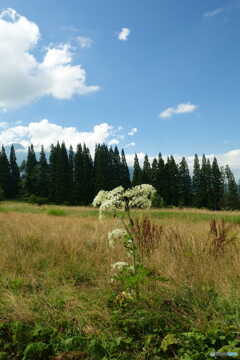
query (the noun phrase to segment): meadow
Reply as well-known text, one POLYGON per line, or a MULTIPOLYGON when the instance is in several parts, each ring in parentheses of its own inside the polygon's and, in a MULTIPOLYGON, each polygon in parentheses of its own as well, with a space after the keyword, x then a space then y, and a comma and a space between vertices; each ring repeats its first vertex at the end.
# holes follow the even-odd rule
POLYGON ((92 208, 55 206, 40 206, 17 202, 0 202, 0 359, 97 359, 133 360, 182 359, 208 359, 212 350, 240 348, 240 242, 240 212, 215 212, 191 209, 154 209, 147 211, 134 211, 133 216, 136 221, 142 259, 146 272, 138 278, 139 295, 136 299, 127 289, 132 285, 124 274, 115 283, 111 280, 113 276, 111 265, 119 261, 130 261, 121 242, 117 243, 115 248, 109 248, 108 233, 121 225, 120 220, 109 216, 99 222, 97 210, 92 208))

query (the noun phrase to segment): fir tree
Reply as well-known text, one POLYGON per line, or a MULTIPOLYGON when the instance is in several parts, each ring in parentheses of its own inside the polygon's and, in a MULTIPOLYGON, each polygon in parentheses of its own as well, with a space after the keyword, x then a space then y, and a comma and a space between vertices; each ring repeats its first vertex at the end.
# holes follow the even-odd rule
POLYGON ((179 201, 179 174, 177 165, 173 156, 170 156, 170 159, 168 156, 167 162, 165 167, 167 184, 166 193, 166 201, 167 205, 172 205, 177 206, 179 201))
POLYGON ((227 182, 227 192, 225 196, 225 206, 229 209, 230 209, 234 210, 239 208, 239 197, 237 185, 233 174, 228 165, 227 165, 225 169, 226 176, 227 182))
POLYGON ((125 189, 129 188, 131 184, 129 170, 126 160, 125 154, 123 148, 121 154, 120 171, 120 183, 125 189))
POLYGON ((88 205, 93 202, 94 194, 94 182, 93 177, 94 171, 92 158, 89 150, 84 143, 83 150, 83 154, 82 152, 83 160, 82 178, 83 186, 83 205, 88 205))
POLYGON ((159 182, 158 184, 159 180, 159 171, 158 162, 156 158, 154 158, 152 162, 151 171, 151 183, 158 192, 159 182))
POLYGON ((11 179, 10 166, 5 150, 4 146, 2 146, 2 148, 0 152, 0 187, 1 187, 3 191, 4 197, 9 198, 11 195, 11 179))
POLYGON ((52 144, 51 146, 49 160, 49 187, 48 192, 49 200, 52 202, 56 202, 56 185, 57 167, 57 147, 52 144))
POLYGON ((142 174, 142 182, 145 184, 151 184, 152 181, 151 176, 152 175, 151 172, 151 167, 148 157, 148 155, 145 155, 144 160, 142 174))
POLYGON ((70 182, 69 161, 67 152, 66 147, 64 143, 62 143, 61 146, 57 143, 56 152, 56 180, 55 178, 56 184, 56 203, 61 204, 59 203, 69 202, 70 200, 70 192, 69 190, 70 182))
POLYGON ((72 205, 74 202, 74 155, 75 157, 74 152, 72 146, 70 146, 68 158, 69 158, 69 192, 69 201, 72 205))
POLYGON ((111 183, 111 187, 114 188, 121 185, 121 161, 118 148, 115 145, 114 152, 111 148, 110 150, 110 154, 112 170, 111 169, 112 176, 111 183))
POLYGON ((179 165, 179 205, 186 206, 191 206, 192 196, 191 179, 187 162, 185 158, 186 157, 183 157, 179 165))
POLYGON ((213 186, 212 169, 211 164, 209 159, 207 159, 206 168, 206 198, 207 196, 206 206, 207 208, 212 209, 214 208, 214 203, 213 190, 213 186))
POLYGON ((27 194, 37 194, 37 162, 35 153, 33 145, 30 145, 28 148, 28 152, 26 164, 26 168, 25 183, 25 187, 27 194))
POLYGON ((11 144, 10 155, 10 196, 11 198, 15 198, 19 195, 20 187, 20 173, 19 168, 17 164, 14 146, 12 145, 11 144))
POLYGON ((77 150, 75 155, 74 164, 75 171, 74 175, 74 186, 75 200, 76 204, 82 204, 83 202, 83 194, 84 190, 83 177, 82 175, 83 171, 83 158, 82 147, 80 143, 78 146, 77 144, 77 150))
POLYGON ((94 166, 95 190, 95 194, 96 194, 101 190, 110 190, 113 188, 112 185, 112 173, 111 175, 112 167, 112 158, 110 157, 108 147, 104 144, 102 145, 97 145, 95 149, 94 166))
POLYGON ((142 170, 140 166, 137 154, 135 154, 134 163, 133 177, 132 181, 132 185, 134 186, 142 184, 143 182, 142 170))
POLYGON ((193 169, 192 186, 193 202, 193 206, 198 207, 202 206, 201 205, 201 172, 199 159, 197 154, 195 154, 194 161, 193 169))
POLYGON ((203 207, 208 207, 208 195, 207 186, 208 188, 207 180, 207 176, 208 172, 207 167, 207 160, 205 155, 203 154, 202 158, 202 162, 200 176, 200 206, 203 207))
POLYGON ((212 192, 213 208, 215 210, 220 210, 220 209, 222 205, 224 193, 224 179, 218 165, 217 158, 216 160, 215 156, 212 165, 212 188, 213 194, 212 192))
POLYGON ((37 195, 41 197, 47 198, 49 194, 49 168, 47 162, 46 156, 44 151, 44 147, 42 145, 39 159, 38 168, 38 172, 37 191, 37 195))
POLYGON ((159 153, 158 158, 158 178, 156 186, 156 189, 159 195, 165 200, 167 196, 167 188, 168 186, 167 181, 167 177, 164 160, 163 159, 161 153, 159 153))

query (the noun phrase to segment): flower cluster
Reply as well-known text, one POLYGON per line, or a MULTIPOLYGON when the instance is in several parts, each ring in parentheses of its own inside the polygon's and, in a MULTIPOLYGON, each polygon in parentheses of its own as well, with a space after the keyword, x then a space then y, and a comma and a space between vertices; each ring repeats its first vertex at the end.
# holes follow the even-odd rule
POLYGON ((114 230, 108 233, 108 240, 109 246, 110 248, 114 248, 115 244, 115 242, 119 240, 123 240, 127 235, 127 231, 124 229, 114 229, 114 230))
POLYGON ((101 190, 94 199, 93 204, 94 207, 99 207, 100 211, 100 217, 103 211, 109 210, 113 210, 120 209, 124 210, 128 207, 129 208, 150 208, 152 201, 153 197, 156 192, 155 188, 151 185, 147 184, 142 184, 126 190, 121 186, 116 188, 111 191, 105 191, 101 190))
POLYGON ((106 201, 106 197, 108 192, 103 190, 102 190, 100 191, 99 191, 95 198, 94 197, 93 203, 92 203, 94 207, 98 207, 102 205, 101 204, 105 201, 106 201))

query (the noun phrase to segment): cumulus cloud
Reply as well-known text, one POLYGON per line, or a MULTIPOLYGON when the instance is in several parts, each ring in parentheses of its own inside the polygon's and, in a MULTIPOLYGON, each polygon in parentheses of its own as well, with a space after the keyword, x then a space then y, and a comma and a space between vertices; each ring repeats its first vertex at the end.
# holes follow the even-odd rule
POLYGON ((138 131, 138 129, 137 128, 133 128, 129 131, 131 132, 128 132, 129 137, 130 136, 134 136, 138 131))
POLYGON ((216 9, 215 9, 211 11, 204 13, 204 16, 207 17, 212 17, 217 15, 223 12, 224 10, 224 8, 218 8, 216 9))
POLYGON ((195 111, 198 107, 197 105, 194 105, 190 103, 182 103, 178 105, 176 106, 178 107, 170 107, 166 109, 162 112, 161 112, 159 116, 162 118, 169 118, 176 114, 191 113, 195 111))
POLYGON ((79 44, 81 48, 90 48, 92 46, 93 42, 93 40, 91 38, 82 36, 78 36, 76 39, 79 44))
POLYGON ((81 65, 73 65, 73 50, 69 44, 61 44, 57 46, 49 46, 46 50, 42 62, 39 62, 32 53, 41 36, 39 27, 24 16, 20 15, 13 9, 7 9, 0 12, 0 56, 1 60, 0 75, 0 109, 13 108, 25 105, 41 97, 48 95, 58 99, 69 99, 74 95, 85 95, 99 90, 99 86, 88 86, 86 83, 86 72, 81 65))
POLYGON ((15 143, 22 145, 25 149, 28 145, 33 144, 38 151, 43 144, 46 149, 49 149, 50 145, 58 142, 64 142, 69 147, 71 144, 74 148, 78 143, 84 143, 93 151, 96 144, 106 142, 111 139, 113 127, 105 122, 98 125, 95 125, 91 131, 80 131, 74 127, 64 127, 50 122, 46 119, 43 119, 38 122, 32 122, 25 126, 21 126, 21 125, 13 127, 0 131, 0 144, 8 145, 15 143))
POLYGON ((122 41, 124 41, 128 40, 128 36, 129 36, 131 31, 130 30, 129 28, 124 28, 126 27, 122 28, 118 35, 118 39, 122 41))
POLYGON ((9 125, 8 124, 7 122, 0 122, 0 128, 5 128, 9 125))

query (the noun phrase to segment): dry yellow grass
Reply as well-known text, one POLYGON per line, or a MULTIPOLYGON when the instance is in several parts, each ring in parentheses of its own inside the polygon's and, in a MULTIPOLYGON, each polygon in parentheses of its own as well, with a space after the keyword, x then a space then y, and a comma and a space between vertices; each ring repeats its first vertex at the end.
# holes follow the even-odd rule
MULTIPOLYGON (((7 319, 34 321, 40 320, 55 323, 62 321, 72 321, 78 326, 95 329, 96 324, 106 326, 108 315, 106 300, 111 291, 110 276, 111 264, 117 261, 129 261, 122 245, 118 244, 114 250, 109 249, 107 241, 107 232, 121 225, 113 219, 107 219, 101 222, 95 217, 82 218, 78 216, 69 216, 55 217, 44 214, 16 213, 0 213, 0 318, 7 319)), ((206 286, 213 286, 218 292, 227 296, 231 296, 233 291, 238 295, 239 270, 240 260, 239 226, 235 225, 226 236, 236 233, 236 241, 227 245, 223 254, 216 257, 210 251, 210 244, 214 236, 209 234, 209 221, 204 221, 190 224, 183 221, 172 219, 155 219, 151 221, 163 225, 163 231, 160 237, 158 248, 145 260, 147 265, 162 276, 171 279, 167 284, 159 283, 154 290, 165 287, 167 297, 167 290, 177 293, 181 288, 198 289, 200 294, 206 290, 206 286)))

